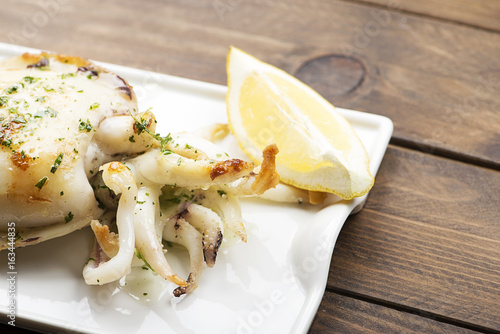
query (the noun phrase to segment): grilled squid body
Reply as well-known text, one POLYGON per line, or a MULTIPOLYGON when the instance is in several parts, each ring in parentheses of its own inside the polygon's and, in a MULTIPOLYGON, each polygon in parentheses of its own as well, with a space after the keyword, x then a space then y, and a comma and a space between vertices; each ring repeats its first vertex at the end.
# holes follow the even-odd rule
MULTIPOLYGON (((135 140, 135 145, 127 145, 131 136, 139 137, 133 126, 133 116, 137 113, 136 98, 129 84, 118 76, 81 58, 42 53, 37 55, 27 54, 0 62, 0 195, 0 232, 6 232, 8 222, 14 222, 18 233, 23 237, 17 240, 18 247, 36 243, 71 232, 89 224, 90 220, 99 218, 104 212, 100 209, 88 180, 103 163, 116 159, 116 155, 124 155, 142 151, 150 144, 151 139, 143 134, 144 140, 135 140), (109 145, 111 133, 114 137, 109 145)), ((5 237, 1 242, 0 249, 7 247, 5 237)))
POLYGON ((229 157, 208 140, 187 134, 163 137, 155 133, 156 120, 150 111, 139 113, 132 87, 120 77, 82 58, 44 53, 36 55, 26 54, 0 62, 0 250, 6 249, 11 241, 9 227, 16 225, 16 247, 31 245, 70 233, 90 224, 97 240, 82 274, 87 284, 98 285, 115 281, 127 274, 133 265, 146 265, 162 277, 176 284, 174 295, 179 296, 195 290, 204 269, 214 266, 219 248, 226 233, 232 233, 245 242, 246 238, 237 196, 259 196, 279 183, 274 161, 278 150, 273 144, 263 152, 262 166, 229 157), (178 243, 186 247, 190 254, 190 275, 186 278, 178 277, 164 256, 163 240, 178 243))

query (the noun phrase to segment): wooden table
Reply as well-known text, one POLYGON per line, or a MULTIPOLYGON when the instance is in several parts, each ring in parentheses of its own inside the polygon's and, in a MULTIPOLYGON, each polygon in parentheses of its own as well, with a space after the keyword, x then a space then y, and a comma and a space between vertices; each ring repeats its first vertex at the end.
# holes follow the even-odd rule
MULTIPOLYGON (((298 76, 338 106, 387 116, 394 121, 394 134, 364 209, 347 220, 335 246, 326 292, 309 333, 500 333, 500 0, 415 1, 405 0, 291 0, 287 1, 243 0, 90 1, 72 0, 4 0, 0 14, 0 41, 60 52, 220 84, 226 84, 225 59, 229 45, 235 45, 298 76)), ((13 329, 2 325, 1 333, 13 329)))

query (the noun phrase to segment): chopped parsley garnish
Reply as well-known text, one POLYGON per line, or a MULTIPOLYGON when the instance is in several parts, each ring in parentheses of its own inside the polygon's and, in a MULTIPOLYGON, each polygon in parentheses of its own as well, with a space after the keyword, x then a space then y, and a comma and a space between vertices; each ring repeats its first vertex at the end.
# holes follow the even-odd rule
POLYGON ((29 76, 27 76, 22 79, 27 83, 31 83, 30 84, 34 83, 40 79, 29 76))
POLYGON ((136 123, 135 125, 137 129, 139 135, 144 131, 150 133, 148 128, 149 122, 147 119, 141 119, 141 122, 138 121, 134 119, 136 123))
POLYGON ((89 108, 89 110, 93 110, 98 108, 100 105, 100 104, 96 102, 97 103, 93 103, 89 108))
POLYGON ((60 153, 58 157, 55 159, 54 163, 51 168, 50 172, 54 174, 60 165, 62 161, 64 154, 65 153, 60 153))
POLYGON ((174 153, 174 152, 169 149, 164 149, 160 151, 165 155, 168 155, 174 153))
POLYGON ((15 242, 20 241, 18 240, 23 240, 23 238, 20 233, 19 231, 17 232, 16 233, 15 238, 15 242))
POLYGON ((75 75, 75 73, 63 73, 65 74, 61 74, 61 79, 65 79, 69 77, 74 77, 75 75))
POLYGON ((42 188, 48 179, 48 178, 49 177, 45 176, 43 178, 38 181, 35 185, 35 187, 40 188, 38 189, 42 189, 42 188))
POLYGON ((8 97, 6 96, 1 96, 0 99, 0 107, 4 107, 7 103, 8 101, 8 97))
POLYGON ((138 249, 136 247, 135 252, 136 255, 139 259, 143 260, 144 264, 151 270, 154 272, 154 270, 142 255, 138 249))
POLYGON ((15 85, 11 87, 6 90, 6 94, 13 94, 18 92, 19 86, 17 85, 15 85))
POLYGON ((10 148, 12 144, 12 139, 3 139, 2 141, 2 145, 10 148))
POLYGON ((53 109, 50 107, 46 108, 48 109, 38 111, 33 117, 36 118, 41 118, 45 115, 49 115, 51 117, 57 117, 57 111, 53 109))
POLYGON ((217 190, 217 193, 221 196, 223 196, 227 194, 224 190, 217 190))
POLYGON ((67 216, 64 217, 65 221, 65 223, 67 223, 71 221, 72 219, 73 221, 74 215, 74 214, 70 211, 67 216))
POLYGON ((15 116, 12 120, 12 122, 17 123, 27 124, 26 123, 26 121, 23 115, 19 115, 19 114, 15 116))
POLYGON ((165 198, 164 200, 168 202, 171 202, 175 204, 180 204, 181 202, 181 198, 179 197, 173 197, 169 198, 165 198))
POLYGON ((160 152, 161 152, 166 155, 173 153, 167 146, 169 142, 173 141, 173 140, 170 133, 166 136, 162 136, 158 133, 152 133, 147 127, 149 124, 149 120, 145 119, 141 119, 140 122, 131 114, 135 122, 135 127, 137 130, 139 136, 142 132, 146 132, 159 142, 160 146, 160 152))
POLYGON ((89 120, 87 118, 87 122, 83 121, 80 119, 79 130, 82 131, 90 132, 92 130, 92 126, 89 120))
POLYGON ((44 112, 44 113, 49 115, 51 117, 56 117, 57 115, 57 111, 56 111, 50 107, 48 107, 44 112))
POLYGON ((134 135, 132 135, 129 137, 129 141, 131 142, 135 142, 134 135))
MULTIPOLYGON (((166 148, 167 144, 171 141, 172 141, 172 138, 170 133, 166 136, 160 136, 159 132, 152 136, 160 142, 161 151, 167 154, 173 153, 172 152, 171 150, 166 148)), ((149 130, 148 131, 149 133, 149 130)))

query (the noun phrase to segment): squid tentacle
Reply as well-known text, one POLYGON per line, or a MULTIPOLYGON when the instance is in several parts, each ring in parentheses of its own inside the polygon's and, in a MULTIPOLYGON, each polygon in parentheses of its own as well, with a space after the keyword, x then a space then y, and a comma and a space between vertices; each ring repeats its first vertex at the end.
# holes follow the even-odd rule
POLYGON ((187 208, 183 216, 188 222, 196 228, 202 230, 203 239, 202 239, 204 259, 208 267, 214 267, 218 250, 222 242, 223 236, 222 229, 223 231, 223 223, 220 217, 213 211, 207 208, 197 204, 190 204, 187 208))
POLYGON ((262 164, 255 169, 256 172, 251 173, 240 178, 231 183, 222 184, 218 185, 220 190, 228 194, 241 197, 244 196, 261 196, 266 192, 280 185, 280 177, 276 170, 276 156, 279 151, 276 145, 273 144, 266 147, 263 151, 263 157, 262 164))
POLYGON ((138 189, 137 202, 134 212, 134 224, 136 239, 135 244, 137 249, 154 271, 164 278, 180 286, 187 286, 187 282, 174 273, 166 259, 163 251, 163 247, 161 241, 161 235, 157 234, 155 222, 157 216, 156 211, 159 204, 159 197, 160 191, 159 187, 153 187, 143 186, 138 189))
POLYGON ((174 185, 191 189, 198 189, 207 188, 215 184, 222 184, 235 181, 243 176, 251 173, 254 167, 254 164, 237 159, 232 159, 220 161, 210 160, 198 160, 190 159, 174 153, 164 154, 157 149, 153 149, 144 154, 128 161, 128 164, 133 165, 138 173, 145 179, 154 183, 166 185, 174 185))
POLYGON ((211 188, 204 192, 204 197, 200 201, 202 205, 212 210, 220 216, 224 224, 227 228, 244 242, 247 242, 247 235, 243 223, 240 204, 237 197, 223 192, 217 191, 219 189, 211 188))
MULTIPOLYGON (((268 146, 263 152, 263 161, 257 170, 253 164, 237 159, 218 160, 210 158, 215 152, 211 146, 200 141, 199 144, 204 150, 187 145, 183 147, 170 150, 156 148, 134 158, 126 160, 126 165, 118 162, 109 163, 101 167, 103 181, 116 195, 120 194, 116 216, 117 234, 110 231, 108 226, 97 221, 90 223, 97 240, 94 252, 97 260, 90 260, 84 269, 84 276, 87 284, 103 284, 119 279, 130 272, 130 268, 142 259, 160 276, 178 285, 173 294, 177 297, 191 292, 197 287, 201 274, 206 267, 213 267, 226 229, 246 243, 247 237, 237 196, 258 196, 279 184, 279 176, 276 172, 275 156, 279 152, 275 145, 268 146), (186 280, 179 277, 171 268, 164 253, 162 239, 183 245, 189 251, 190 263, 190 273, 186 280), (160 210, 160 195, 164 196, 163 204, 160 210), (178 205, 165 205, 170 200, 178 205)), ((178 139, 187 141, 190 137, 182 136, 178 139)))
POLYGON ((188 250, 190 259, 190 273, 187 280, 188 286, 180 286, 173 291, 174 296, 179 297, 184 294, 192 292, 197 286, 201 275, 206 266, 203 258, 202 239, 202 235, 190 224, 183 218, 176 216, 165 219, 164 222, 163 238, 167 241, 180 244, 188 250))
POLYGON ((117 226, 119 234, 119 249, 116 255, 107 262, 97 264, 95 260, 90 259, 84 268, 83 275, 86 283, 90 285, 102 285, 119 279, 130 272, 130 266, 134 253, 135 236, 134 232, 133 213, 136 202, 135 199, 138 192, 134 176, 126 166, 118 162, 111 162, 101 167, 105 184, 117 194, 121 193, 116 218, 117 226))

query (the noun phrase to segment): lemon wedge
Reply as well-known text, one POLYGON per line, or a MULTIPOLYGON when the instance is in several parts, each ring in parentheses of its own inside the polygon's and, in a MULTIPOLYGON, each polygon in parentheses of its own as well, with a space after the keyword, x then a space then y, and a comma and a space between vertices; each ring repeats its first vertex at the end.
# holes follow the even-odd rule
POLYGON ((231 47, 228 54, 227 63, 228 89, 226 100, 229 125, 241 149, 256 163, 260 162, 262 151, 269 144, 276 143, 280 151, 276 159, 277 169, 283 182, 307 190, 333 193, 345 199, 351 199, 365 194, 373 187, 374 179, 369 170, 369 161, 367 153, 361 142, 349 123, 336 111, 335 107, 308 86, 289 74, 246 53, 236 47, 231 47))

